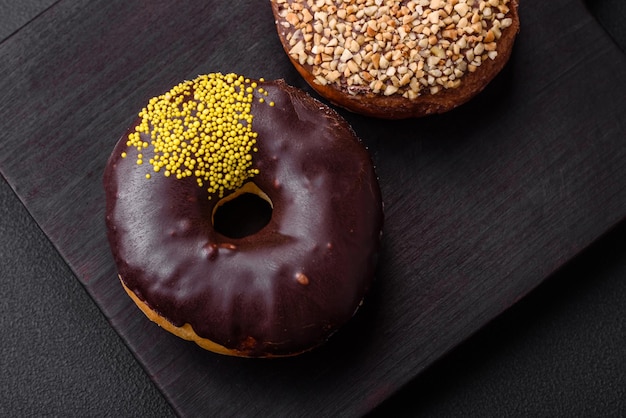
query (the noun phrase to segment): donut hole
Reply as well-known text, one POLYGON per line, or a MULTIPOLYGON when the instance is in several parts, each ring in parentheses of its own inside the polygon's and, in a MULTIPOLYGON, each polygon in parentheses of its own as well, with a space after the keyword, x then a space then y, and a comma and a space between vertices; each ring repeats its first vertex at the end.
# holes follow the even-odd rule
POLYGON ((239 189, 219 201, 213 209, 212 220, 213 226, 217 232, 229 238, 243 238, 255 234, 268 224, 271 219, 273 210, 273 205, 269 197, 254 183, 250 182, 245 184, 239 189))

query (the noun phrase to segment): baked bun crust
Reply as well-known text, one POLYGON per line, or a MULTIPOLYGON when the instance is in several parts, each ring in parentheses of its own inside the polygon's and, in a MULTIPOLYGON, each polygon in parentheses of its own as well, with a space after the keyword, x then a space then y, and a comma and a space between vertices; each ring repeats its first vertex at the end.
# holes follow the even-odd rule
MULTIPOLYGON (((147 316, 168 331, 216 353, 249 357, 276 357, 297 355, 320 345, 352 317, 372 284, 382 226, 382 200, 370 155, 349 126, 334 110, 282 81, 249 80, 237 75, 210 74, 182 84, 149 102, 114 149, 105 170, 106 220, 109 242, 124 289, 147 316), (243 234, 219 226, 218 220, 229 204, 252 194, 271 207, 271 218, 243 234)), ((235 226, 254 216, 235 214, 235 226)))
POLYGON ((502 69, 510 57, 519 28, 518 0, 428 0, 398 1, 366 0, 362 2, 335 2, 331 5, 311 6, 304 0, 271 0, 279 37, 289 58, 297 70, 312 88, 332 103, 354 112, 369 116, 388 119, 411 118, 446 112, 468 101, 480 92, 502 69))
POLYGON ((119 277, 123 288, 136 305, 149 319, 167 331, 185 340, 194 342, 204 349, 220 354, 235 356, 246 356, 247 353, 234 349, 229 349, 206 338, 202 338, 196 333, 191 325, 188 322, 181 326, 176 326, 166 318, 150 307, 147 303, 142 300, 131 290, 127 287, 120 275, 119 277))

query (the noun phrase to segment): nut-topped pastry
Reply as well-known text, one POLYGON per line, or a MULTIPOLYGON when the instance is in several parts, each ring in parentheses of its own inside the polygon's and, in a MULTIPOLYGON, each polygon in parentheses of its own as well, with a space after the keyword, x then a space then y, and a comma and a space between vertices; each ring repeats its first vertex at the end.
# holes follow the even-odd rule
POLYGON ((518 7, 517 0, 345 0, 271 0, 280 39, 292 63, 313 89, 333 103, 355 112, 376 117, 393 119, 423 116, 447 111, 469 100, 482 90, 500 71, 508 61, 519 27, 518 7))

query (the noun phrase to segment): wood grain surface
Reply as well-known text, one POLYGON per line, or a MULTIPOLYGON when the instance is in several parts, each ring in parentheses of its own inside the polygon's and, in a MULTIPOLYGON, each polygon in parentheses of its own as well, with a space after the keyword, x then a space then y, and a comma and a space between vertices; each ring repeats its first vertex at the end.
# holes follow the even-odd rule
POLYGON ((164 1, 60 1, 0 44, 0 93, 0 171, 163 393, 180 415, 253 413, 278 415, 340 413, 359 415, 372 409, 434 361, 504 311, 626 216, 626 77, 626 58, 577 0, 524 1, 520 9, 522 30, 509 65, 478 98, 449 114, 425 119, 395 122, 374 120, 342 112, 371 151, 378 171, 386 209, 385 235, 375 288, 361 313, 324 347, 301 357, 277 361, 252 361, 213 355, 163 332, 143 317, 118 285, 104 230, 101 174, 112 147, 146 100, 180 81, 208 71, 237 72, 253 77, 284 78, 291 84, 308 90, 284 55, 274 31, 269 3, 237 1, 225 8, 218 2, 189 1, 184 6, 164 1))

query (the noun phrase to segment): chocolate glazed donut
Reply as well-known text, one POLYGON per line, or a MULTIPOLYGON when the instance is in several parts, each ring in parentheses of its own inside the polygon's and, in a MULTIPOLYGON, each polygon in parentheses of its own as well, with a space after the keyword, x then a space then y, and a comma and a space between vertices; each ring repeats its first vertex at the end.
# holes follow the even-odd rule
POLYGON ((223 188, 222 192, 199 186, 202 182, 193 176, 166 176, 149 164, 141 164, 149 152, 136 149, 127 138, 138 138, 144 150, 151 139, 149 133, 134 134, 143 121, 139 118, 116 146, 105 169, 106 221, 109 241, 123 287, 149 318, 180 337, 194 341, 206 349, 223 354, 251 357, 271 357, 295 355, 318 346, 353 316, 372 284, 383 219, 380 190, 369 155, 347 123, 332 110, 304 93, 279 81, 270 82, 245 80, 252 86, 251 126, 256 138, 247 178, 233 189, 223 188), (217 210, 244 195, 257 195, 271 207, 271 219, 258 231, 242 237, 227 236, 215 229, 214 220, 217 210))

